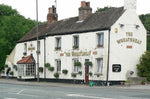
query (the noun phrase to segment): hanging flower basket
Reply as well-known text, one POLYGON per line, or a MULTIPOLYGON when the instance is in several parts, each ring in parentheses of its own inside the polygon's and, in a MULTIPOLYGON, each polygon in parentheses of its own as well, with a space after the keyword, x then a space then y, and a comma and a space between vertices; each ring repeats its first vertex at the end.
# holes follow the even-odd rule
POLYGON ((79 62, 74 62, 74 66, 78 66, 81 67, 82 66, 81 62, 77 61, 79 62))
POLYGON ((93 63, 90 61, 86 61, 85 64, 85 66, 93 66, 93 63))
POLYGON ((54 72, 54 77, 57 78, 59 78, 59 73, 57 71, 55 74, 54 72))
POLYGON ((65 69, 61 71, 63 72, 62 73, 66 75, 68 72, 68 71, 69 70, 65 69))

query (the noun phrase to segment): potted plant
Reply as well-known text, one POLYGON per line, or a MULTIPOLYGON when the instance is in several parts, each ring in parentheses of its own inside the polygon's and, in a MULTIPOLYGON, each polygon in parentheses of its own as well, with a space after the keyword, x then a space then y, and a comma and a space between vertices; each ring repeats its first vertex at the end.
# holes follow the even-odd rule
POLYGON ((81 62, 77 61, 78 62, 74 62, 74 66, 78 66, 81 67, 82 66, 81 62))
POLYGON ((76 77, 76 73, 72 73, 71 75, 74 79, 76 77))
POLYGON ((50 63, 46 63, 43 65, 47 68, 50 67, 50 63))
POLYGON ((81 75, 82 75, 82 71, 79 71, 78 74, 81 75))
POLYGON ((61 71, 63 72, 62 73, 66 75, 68 72, 68 71, 69 70, 65 69, 61 71))
POLYGON ((73 48, 74 49, 78 49, 78 45, 74 45, 73 48))
POLYGON ((54 72, 54 77, 57 78, 59 78, 59 73, 57 71, 55 74, 54 72))
POLYGON ((49 69, 47 70, 54 71, 54 67, 51 66, 47 68, 49 69))
POLYGON ((90 76, 94 75, 93 74, 90 70, 89 75, 90 76))
POLYGON ((143 84, 141 85, 145 85, 146 83, 146 79, 143 79, 141 83, 143 84))
POLYGON ((12 72, 11 70, 10 75, 13 76, 14 74, 13 70, 12 72))
POLYGON ((130 80, 128 78, 125 82, 125 85, 128 86, 130 85, 130 80))
POLYGON ((93 63, 90 61, 86 61, 85 64, 85 66, 93 66, 93 63))
POLYGON ((43 67, 39 67, 39 72, 43 73, 43 67))

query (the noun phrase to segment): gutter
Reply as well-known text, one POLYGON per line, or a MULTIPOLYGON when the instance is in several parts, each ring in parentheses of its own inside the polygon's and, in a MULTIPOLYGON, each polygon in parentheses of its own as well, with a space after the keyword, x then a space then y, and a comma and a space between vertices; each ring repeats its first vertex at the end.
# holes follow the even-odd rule
POLYGON ((109 29, 108 32, 108 52, 107 65, 107 73, 106 84, 108 87, 110 83, 109 82, 109 64, 110 52, 110 33, 111 29, 109 29))

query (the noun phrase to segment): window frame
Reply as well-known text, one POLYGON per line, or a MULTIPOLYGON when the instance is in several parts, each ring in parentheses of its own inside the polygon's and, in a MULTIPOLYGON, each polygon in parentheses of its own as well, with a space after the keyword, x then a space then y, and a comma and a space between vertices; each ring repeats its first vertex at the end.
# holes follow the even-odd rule
POLYGON ((79 35, 74 35, 73 38, 73 49, 78 49, 79 47, 79 35))
POLYGON ((103 74, 104 65, 103 60, 103 58, 97 58, 96 61, 96 73, 101 74, 103 74), (98 62, 99 60, 99 64, 98 62))
POLYGON ((62 43, 61 37, 56 37, 55 40, 55 50, 61 50, 61 41, 62 43))
POLYGON ((61 59, 57 59, 55 60, 56 64, 56 71, 59 73, 61 73, 61 64, 62 64, 61 59), (60 63, 58 63, 59 61, 60 63), (59 68, 59 66, 60 66, 60 67, 59 68), (59 71, 59 69, 60 69, 60 70, 59 71))
POLYGON ((97 35, 97 47, 99 48, 100 47, 104 47, 104 32, 100 32, 102 33, 97 33, 96 37, 97 35), (102 39, 102 40, 101 41, 101 39, 102 39))
POLYGON ((78 58, 74 58, 73 61, 73 71, 74 73, 78 73, 79 71, 79 66, 74 66, 75 61, 76 62, 79 62, 79 59, 78 58))

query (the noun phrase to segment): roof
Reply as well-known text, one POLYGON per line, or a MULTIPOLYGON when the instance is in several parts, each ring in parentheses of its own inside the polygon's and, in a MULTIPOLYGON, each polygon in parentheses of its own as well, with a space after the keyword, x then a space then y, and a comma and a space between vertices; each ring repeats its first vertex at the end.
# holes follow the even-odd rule
POLYGON ((33 57, 32 54, 26 57, 21 57, 23 58, 16 63, 18 64, 34 64, 35 62, 33 57))
MULTIPOLYGON (((118 19, 124 12, 124 8, 122 7, 118 8, 113 8, 109 10, 101 12, 97 12, 90 15, 82 22, 83 21, 78 21, 78 17, 75 17, 58 21, 47 25, 48 24, 39 25, 39 39, 41 39, 46 36, 61 35, 71 34, 76 33, 81 33, 93 31, 104 30, 108 30, 118 19)), ((35 40, 37 35, 36 32, 36 25, 33 29, 22 38, 18 41, 18 43, 33 40, 35 40)))

